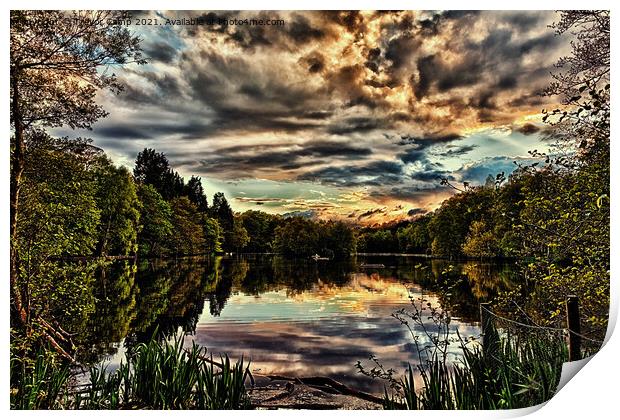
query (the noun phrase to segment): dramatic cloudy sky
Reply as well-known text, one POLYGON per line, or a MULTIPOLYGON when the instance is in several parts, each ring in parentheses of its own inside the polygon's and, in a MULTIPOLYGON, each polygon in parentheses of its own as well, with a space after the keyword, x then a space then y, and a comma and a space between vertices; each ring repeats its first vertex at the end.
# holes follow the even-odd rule
POLYGON ((556 36, 548 25, 558 18, 554 12, 226 12, 142 12, 159 20, 208 16, 212 18, 284 19, 284 26, 227 26, 221 25, 136 27, 151 63, 115 71, 128 88, 120 95, 101 94, 100 99, 110 113, 89 135, 118 163, 132 167, 136 154, 146 146, 165 152, 173 166, 184 176, 200 175, 207 192, 224 191, 235 210, 257 209, 277 213, 309 211, 322 218, 337 218, 366 223, 414 216, 436 208, 452 192, 439 184, 441 177, 481 184, 489 174, 515 169, 513 161, 528 157, 527 150, 546 150, 540 123, 541 110, 557 101, 538 94, 549 83, 554 61, 568 52, 569 39, 556 36))

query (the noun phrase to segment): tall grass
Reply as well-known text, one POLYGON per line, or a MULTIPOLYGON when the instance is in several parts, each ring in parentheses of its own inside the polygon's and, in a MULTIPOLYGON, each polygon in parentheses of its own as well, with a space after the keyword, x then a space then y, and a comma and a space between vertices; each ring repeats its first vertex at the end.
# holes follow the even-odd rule
POLYGON ((50 359, 44 351, 40 351, 35 357, 33 364, 16 357, 11 357, 10 364, 10 408, 15 409, 47 409, 62 408, 62 399, 70 374, 69 366, 63 365, 59 366, 55 363, 50 363, 50 359))
POLYGON ((451 366, 437 359, 431 360, 418 367, 424 386, 416 390, 414 380, 414 368, 410 366, 400 383, 401 391, 391 394, 385 393, 384 406, 389 409, 403 406, 408 409, 509 409, 533 406, 547 401, 554 395, 561 373, 562 364, 566 359, 566 346, 560 343, 555 343, 535 338, 530 338, 523 340, 513 337, 500 338, 500 346, 492 356, 485 353, 482 347, 469 348, 464 345, 462 359, 451 366))
POLYGON ((568 351, 566 343, 562 337, 548 331, 537 329, 514 330, 507 326, 499 330, 491 319, 482 326, 482 343, 473 337, 466 340, 462 338, 457 329, 452 332, 450 328, 451 317, 447 312, 434 307, 421 298, 419 303, 412 300, 412 310, 401 309, 392 315, 410 331, 418 359, 415 365, 408 364, 404 377, 396 378, 394 369, 386 370, 376 358, 370 357, 376 366, 369 370, 358 361, 358 370, 366 375, 387 380, 390 386, 384 391, 384 409, 509 409, 533 406, 549 400, 555 393, 560 378, 563 363, 568 360, 568 351), (448 355, 454 355, 454 350, 458 351, 455 361, 450 361, 448 355), (419 379, 416 387, 415 378, 419 379))
POLYGON ((549 400, 555 393, 560 378, 562 365, 567 359, 567 346, 562 340, 536 335, 528 336, 507 335, 497 335, 496 341, 491 345, 480 346, 476 343, 466 343, 461 339, 462 354, 456 363, 448 364, 437 355, 416 367, 424 385, 416 390, 414 379, 414 368, 409 364, 405 377, 401 379, 391 394, 386 390, 384 397, 384 408, 389 409, 403 408, 416 410, 423 409, 510 409, 534 406, 549 400))
POLYGON ((122 363, 115 372, 106 373, 104 366, 91 367, 91 383, 84 392, 77 393, 72 408, 83 409, 145 408, 154 409, 242 409, 249 408, 249 400, 245 386, 246 380, 250 378, 249 368, 244 365, 243 359, 232 364, 227 356, 220 357, 220 362, 212 362, 205 349, 193 344, 190 349, 184 350, 182 340, 176 340, 172 343, 153 341, 140 344, 128 355, 126 363, 122 363))
POLYGON ((153 340, 139 344, 129 352, 116 371, 109 372, 104 365, 90 367, 90 383, 77 388, 69 386, 69 368, 50 368, 43 357, 38 358, 33 370, 17 371, 18 365, 11 365, 12 383, 16 383, 16 388, 11 390, 11 408, 18 409, 64 408, 69 409, 241 409, 249 408, 250 403, 245 386, 246 380, 251 379, 249 367, 244 365, 243 358, 233 364, 226 355, 221 357, 219 362, 210 360, 205 349, 193 344, 191 348, 184 350, 183 341, 178 339, 171 343, 153 340))

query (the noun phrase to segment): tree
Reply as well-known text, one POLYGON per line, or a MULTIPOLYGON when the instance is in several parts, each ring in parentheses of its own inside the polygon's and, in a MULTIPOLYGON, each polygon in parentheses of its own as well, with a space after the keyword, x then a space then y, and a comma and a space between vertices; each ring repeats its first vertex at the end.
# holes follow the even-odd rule
POLYGON ((551 111, 544 111, 543 120, 550 124, 550 135, 557 140, 556 149, 552 155, 534 154, 544 160, 544 165, 523 166, 517 173, 518 181, 522 185, 519 218, 514 225, 522 255, 533 257, 522 269, 523 273, 534 286, 532 291, 524 294, 523 303, 530 316, 540 323, 562 325, 565 300, 568 293, 580 296, 582 333, 589 337, 602 340, 608 322, 610 261, 610 177, 610 100, 610 40, 609 11, 562 11, 559 22, 554 25, 558 36, 569 32, 573 37, 571 54, 559 60, 553 82, 545 92, 550 95, 560 95, 563 105, 551 111))
POLYGON ((431 248, 433 255, 444 256, 450 258, 462 256, 462 246, 469 231, 471 223, 475 220, 487 221, 492 215, 489 211, 495 191, 480 187, 472 187, 451 197, 443 202, 440 208, 435 211, 434 215, 428 224, 428 231, 432 239, 431 248))
POLYGON ((519 222, 522 209, 523 209, 523 194, 522 192, 523 184, 518 178, 518 174, 509 176, 507 183, 503 184, 497 191, 490 210, 492 214, 492 220, 491 224, 495 235, 498 240, 499 252, 503 257, 514 257, 519 254, 521 246, 519 239, 514 227, 519 222))
POLYGON ((173 227, 172 234, 170 238, 171 249, 175 255, 194 255, 202 252, 204 248, 205 240, 203 232, 202 217, 197 208, 186 196, 181 196, 173 199, 169 202, 173 213, 172 221, 173 227))
POLYGON ((184 189, 184 194, 197 206, 199 211, 204 212, 208 212, 208 201, 203 188, 200 177, 192 176, 188 182, 184 189))
POLYGON ((463 253, 469 257, 488 258, 499 256, 498 248, 497 239, 493 231, 489 230, 484 222, 480 221, 474 221, 470 226, 470 230, 462 247, 463 253))
POLYGON ((235 249, 237 253, 247 245, 250 239, 249 235, 242 222, 237 216, 233 222, 233 226, 231 238, 231 246, 235 249))
POLYGON ((387 229, 375 229, 364 232, 362 232, 358 240, 360 250, 364 252, 371 252, 381 253, 398 252, 398 242, 391 230, 387 229))
POLYGON ((562 97, 563 107, 552 110, 542 110, 545 114, 542 120, 550 123, 553 129, 551 137, 557 140, 555 157, 549 157, 549 161, 570 168, 588 160, 588 156, 608 155, 610 134, 610 12, 603 10, 586 10, 584 11, 561 11, 559 22, 552 25, 558 35, 570 33, 575 35, 571 44, 572 50, 570 55, 560 58, 556 64, 558 71, 552 74, 554 80, 546 90, 545 95, 562 97))
POLYGON ((590 163, 573 173, 555 172, 546 170, 522 176, 524 201, 519 223, 516 227, 522 246, 522 254, 536 256, 523 270, 523 274, 536 285, 526 300, 530 314, 542 323, 562 323, 565 297, 571 293, 581 297, 582 332, 589 336, 602 339, 608 319, 609 302, 610 234, 609 195, 609 165, 590 163))
POLYGON ((137 182, 151 185, 167 200, 180 196, 184 192, 185 188, 183 180, 177 172, 172 169, 164 153, 156 152, 154 149, 146 148, 143 151, 139 152, 136 158, 133 173, 137 182))
POLYGON ((212 205, 210 212, 211 217, 216 218, 223 232, 224 239, 223 244, 224 251, 233 249, 232 242, 232 233, 234 220, 234 216, 232 210, 225 197, 224 193, 218 192, 214 194, 212 205))
POLYGON ((100 214, 96 197, 97 187, 92 173, 87 170, 92 161, 90 157, 80 153, 80 148, 73 149, 74 143, 53 139, 38 131, 39 138, 33 139, 40 147, 30 149, 23 173, 15 239, 11 244, 19 271, 15 284, 18 292, 28 297, 22 309, 27 312, 27 323, 25 332, 12 325, 11 334, 12 349, 22 349, 26 358, 37 340, 47 342, 62 355, 71 358, 67 351, 71 346, 70 338, 53 327, 49 322, 60 323, 64 330, 79 329, 93 303, 90 291, 96 263, 92 262, 76 265, 63 264, 58 258, 75 255, 91 255, 96 246, 100 214))
POLYGON ((217 220, 208 216, 204 215, 203 218, 203 230, 205 238, 205 253, 215 253, 222 252, 221 243, 222 245, 223 235, 220 226, 217 220))
POLYGON ((328 253, 339 258, 350 256, 356 252, 356 238, 351 228, 343 222, 328 222, 323 227, 323 234, 321 239, 322 245, 322 253, 326 254, 328 253))
POLYGON ((461 254, 461 244, 469 227, 469 223, 462 218, 463 214, 460 208, 458 208, 442 204, 442 207, 436 211, 435 215, 429 224, 429 231, 432 237, 431 250, 433 255, 453 258, 461 254))
POLYGON ((175 171, 171 169, 168 174, 168 178, 169 185, 166 191, 166 195, 170 198, 178 197, 182 195, 185 188, 184 181, 182 177, 175 171))
POLYGON ((245 248, 248 252, 261 253, 273 252, 273 241, 275 228, 281 223, 281 216, 269 214, 265 212, 252 210, 248 210, 240 215, 239 217, 250 238, 248 243, 245 248))
POLYGON ((298 217, 293 217, 286 220, 284 224, 275 228, 274 247, 276 251, 286 256, 309 256, 319 252, 319 232, 316 224, 309 220, 298 217))
POLYGON ((397 230, 397 235, 400 252, 405 252, 426 253, 429 248, 430 240, 428 229, 428 224, 431 219, 432 215, 426 215, 413 220, 407 227, 402 227, 397 230))
MULTIPOLYGON (((10 13, 10 119, 13 132, 11 141, 10 200, 11 265, 10 271, 12 320, 29 330, 30 310, 27 297, 18 285, 19 259, 16 248, 19 201, 22 177, 25 167, 25 156, 28 140, 37 130, 53 127, 90 128, 93 123, 107 114, 94 100, 98 89, 109 88, 116 93, 122 89, 114 74, 98 70, 101 66, 112 67, 132 62, 143 63, 138 37, 132 35, 126 26, 113 24, 113 20, 120 13, 103 11, 89 12, 38 11, 17 10, 10 13)), ((57 332, 46 326, 44 333, 49 343, 61 353, 68 356, 51 336, 57 332)))
POLYGON ((141 205, 138 197, 135 183, 125 167, 116 167, 107 159, 103 159, 94 172, 97 183, 97 205, 101 213, 98 238, 97 255, 128 255, 137 251, 137 235, 139 226, 140 210, 141 205))
POLYGON ((147 184, 138 186, 138 195, 142 204, 140 216, 141 228, 139 236, 139 254, 147 256, 153 255, 158 256, 165 254, 167 250, 166 245, 167 241, 173 230, 172 217, 173 214, 170 206, 157 191, 152 185, 147 184))

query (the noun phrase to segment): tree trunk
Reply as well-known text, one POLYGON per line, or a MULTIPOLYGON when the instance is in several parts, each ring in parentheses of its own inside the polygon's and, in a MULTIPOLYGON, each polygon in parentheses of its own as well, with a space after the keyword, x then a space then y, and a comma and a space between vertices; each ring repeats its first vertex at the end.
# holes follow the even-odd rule
POLYGON ((19 271, 19 260, 16 247, 17 235, 17 216, 21 179, 24 169, 24 134, 23 119, 19 104, 19 89, 18 91, 19 70, 13 67, 11 74, 11 84, 12 90, 11 107, 14 130, 14 146, 11 158, 10 181, 10 233, 11 237, 10 270, 10 279, 12 310, 17 315, 17 319, 24 327, 28 322, 28 316, 27 311, 23 304, 22 292, 17 284, 17 279, 19 271))

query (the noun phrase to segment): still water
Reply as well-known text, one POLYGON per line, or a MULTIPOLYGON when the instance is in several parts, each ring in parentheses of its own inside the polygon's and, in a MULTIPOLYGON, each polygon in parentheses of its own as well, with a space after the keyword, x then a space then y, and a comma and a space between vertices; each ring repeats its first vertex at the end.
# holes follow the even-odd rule
MULTIPOLYGON (((499 291, 510 289, 516 281, 513 267, 508 264, 473 262, 458 263, 420 257, 388 256, 360 256, 345 262, 301 260, 292 261, 273 256, 247 256, 225 258, 140 261, 137 265, 120 261, 101 273, 96 286, 98 304, 82 337, 82 360, 93 363, 103 361, 113 368, 118 365, 126 349, 157 334, 163 339, 184 335, 186 346, 193 341, 209 350, 216 358, 220 353, 250 361, 253 373, 293 376, 327 376, 366 391, 382 393, 384 383, 359 374, 355 363, 360 360, 368 369, 374 366, 368 359, 373 354, 384 366, 402 372, 409 362, 416 364, 418 359, 410 331, 391 315, 399 309, 412 309, 411 300, 450 310, 452 316, 451 327, 465 337, 479 335, 477 302, 487 300, 499 291)), ((423 343, 428 340, 417 325, 413 330, 423 343)), ((457 353, 458 344, 453 344, 453 356, 457 353)))

